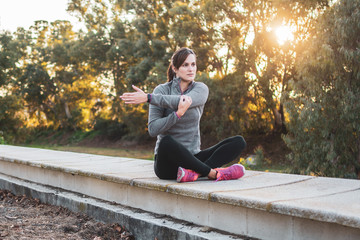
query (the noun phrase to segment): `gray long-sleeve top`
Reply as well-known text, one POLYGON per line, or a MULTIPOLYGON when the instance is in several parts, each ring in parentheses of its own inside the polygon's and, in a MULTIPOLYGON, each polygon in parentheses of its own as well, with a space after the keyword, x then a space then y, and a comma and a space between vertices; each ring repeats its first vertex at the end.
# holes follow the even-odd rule
POLYGON ((209 92, 208 88, 203 82, 192 82, 188 89, 182 92, 180 86, 180 78, 175 78, 170 82, 164 83, 156 87, 151 95, 151 99, 149 107, 148 125, 148 129, 150 136, 157 136, 157 140, 154 152, 156 155, 160 141, 165 135, 170 135, 185 146, 193 155, 199 152, 201 143, 200 138, 200 121, 203 111, 204 106, 207 100, 209 92), (181 95, 186 95, 192 97, 192 103, 189 108, 181 118, 178 118, 175 112, 177 111, 180 98, 181 95))

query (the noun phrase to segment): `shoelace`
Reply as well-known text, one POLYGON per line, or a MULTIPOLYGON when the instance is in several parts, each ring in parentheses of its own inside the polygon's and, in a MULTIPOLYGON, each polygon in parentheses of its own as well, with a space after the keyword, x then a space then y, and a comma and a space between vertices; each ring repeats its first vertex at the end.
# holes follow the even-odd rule
POLYGON ((228 169, 223 172, 218 172, 219 174, 219 178, 218 176, 217 181, 220 180, 231 180, 235 178, 233 176, 235 173, 236 175, 238 170, 236 169, 228 169))
POLYGON ((188 176, 189 178, 193 178, 198 174, 196 172, 189 170, 189 174, 188 176))
POLYGON ((219 172, 219 176, 216 180, 216 181, 223 180, 227 180, 231 179, 231 173, 227 172, 225 172, 225 173, 219 172))
POLYGON ((216 182, 222 180, 227 180, 231 179, 231 173, 227 171, 227 172, 224 173, 220 172, 219 173, 219 177, 215 180, 216 182))

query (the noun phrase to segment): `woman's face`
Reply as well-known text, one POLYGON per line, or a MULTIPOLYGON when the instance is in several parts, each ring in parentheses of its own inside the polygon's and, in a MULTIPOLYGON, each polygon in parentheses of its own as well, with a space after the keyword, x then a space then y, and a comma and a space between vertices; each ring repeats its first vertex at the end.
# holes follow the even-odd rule
POLYGON ((183 63, 179 68, 180 69, 174 69, 175 73, 176 71, 176 76, 180 78, 185 81, 194 81, 196 74, 197 67, 196 64, 196 58, 194 54, 189 54, 185 61, 183 63))

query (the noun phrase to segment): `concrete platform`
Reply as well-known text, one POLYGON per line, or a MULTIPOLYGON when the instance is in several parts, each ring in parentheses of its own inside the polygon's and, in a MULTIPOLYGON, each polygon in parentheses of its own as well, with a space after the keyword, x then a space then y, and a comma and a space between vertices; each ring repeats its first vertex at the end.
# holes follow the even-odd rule
MULTIPOLYGON (((205 179, 191 183, 180 183, 158 179, 153 172, 153 161, 105 156, 20 147, 5 145, 0 145, 0 172, 5 176, 28 181, 64 191, 69 191, 92 198, 110 202, 115 202, 126 207, 136 208, 149 213, 164 215, 211 229, 215 229, 236 235, 232 237, 241 239, 240 235, 262 239, 360 239, 360 180, 353 180, 248 171, 244 177, 238 180, 216 182, 205 179)), ((220 239, 214 236, 207 239, 220 239)))

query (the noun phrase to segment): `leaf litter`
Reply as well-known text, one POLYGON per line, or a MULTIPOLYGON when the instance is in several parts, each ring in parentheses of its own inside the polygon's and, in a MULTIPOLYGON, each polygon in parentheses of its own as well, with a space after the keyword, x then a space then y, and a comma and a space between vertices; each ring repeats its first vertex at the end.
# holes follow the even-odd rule
POLYGON ((60 206, 55 206, 43 203, 36 199, 31 198, 24 195, 15 195, 6 190, 0 190, 0 240, 25 239, 65 239, 78 240, 82 239, 91 240, 131 240, 135 239, 133 235, 117 223, 107 224, 99 222, 88 216, 82 213, 76 213, 60 206))

